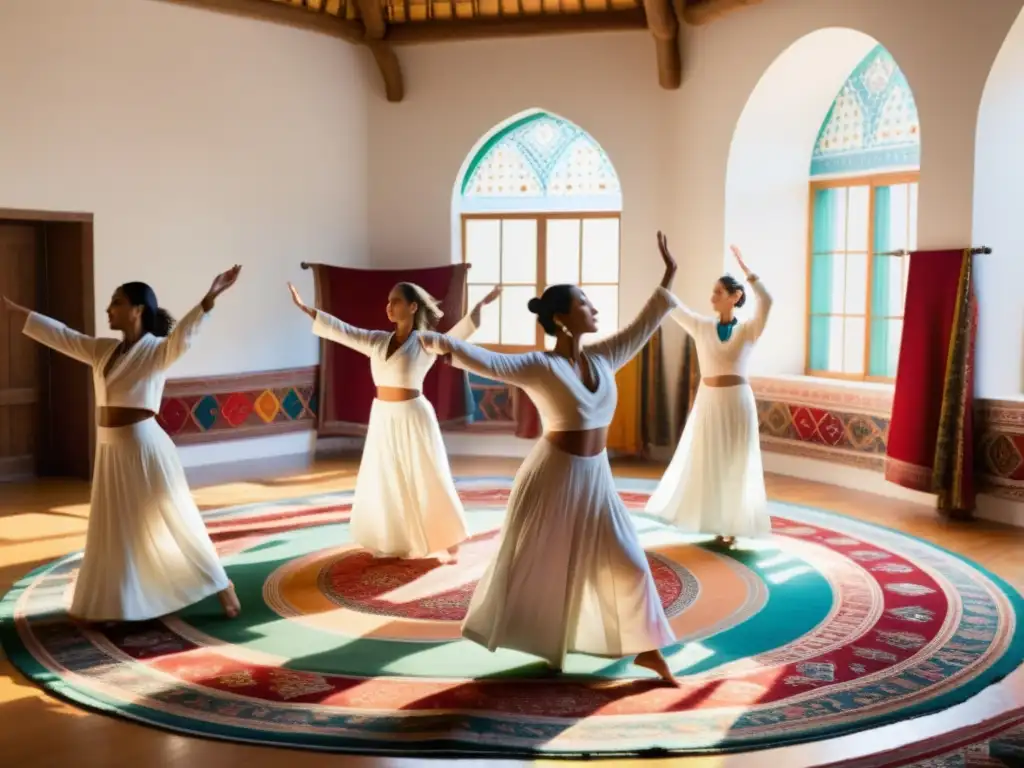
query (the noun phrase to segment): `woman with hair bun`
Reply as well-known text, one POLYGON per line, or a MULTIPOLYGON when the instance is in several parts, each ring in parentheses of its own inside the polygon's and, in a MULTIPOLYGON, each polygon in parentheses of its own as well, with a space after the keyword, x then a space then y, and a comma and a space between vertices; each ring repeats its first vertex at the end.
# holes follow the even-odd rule
MULTIPOLYGON (((418 285, 402 281, 391 289, 386 308, 388 320, 396 326, 394 331, 360 329, 304 304, 295 287, 289 283, 293 302, 313 320, 313 334, 368 356, 376 392, 372 406, 353 499, 350 528, 353 541, 378 557, 425 558, 432 555, 454 560, 460 545, 467 537, 463 508, 455 487, 439 425, 433 406, 422 394, 423 381, 437 358, 423 349, 415 337, 421 331, 435 327, 443 314, 434 298, 418 285)), ((467 339, 479 326, 482 307, 496 300, 501 289, 494 289, 448 333, 467 339)))
POLYGON ((688 419, 671 463, 646 506, 646 512, 669 521, 686 532, 715 534, 718 541, 731 547, 738 536, 757 537, 769 534, 771 529, 760 448, 758 415, 755 399, 746 376, 750 355, 766 324, 773 301, 758 277, 749 270, 737 246, 730 247, 757 300, 752 318, 740 324, 733 310, 745 305, 746 289, 729 274, 717 280, 710 300, 716 316, 704 317, 681 305, 671 315, 694 339, 702 378, 688 419))
POLYGON ((81 621, 142 621, 169 614, 216 593, 228 618, 237 616, 241 608, 191 494, 173 442, 156 421, 168 368, 187 351, 219 295, 235 284, 241 269, 238 265, 216 277, 203 300, 177 323, 158 305, 153 288, 142 282, 125 283, 115 291, 106 311, 110 329, 122 334, 122 340, 89 337, 3 298, 8 312, 25 315, 23 332, 35 341, 92 367, 98 419, 97 441, 85 551, 76 580, 69 615, 81 621))
POLYGON ((658 238, 665 269, 662 281, 637 318, 625 328, 595 344, 582 345, 582 336, 597 331, 597 312, 580 287, 554 284, 527 305, 547 334, 556 338, 554 350, 514 354, 494 353, 438 333, 420 333, 420 342, 434 354, 450 354, 454 366, 522 388, 539 409, 545 432, 517 472, 497 553, 477 586, 461 633, 492 651, 501 646, 544 658, 552 670, 561 670, 567 653, 574 652, 613 658, 636 656, 634 663, 650 670, 669 683, 675 679, 660 649, 675 642, 638 535, 615 486, 606 449, 607 433, 618 401, 615 375, 645 344, 677 302, 668 290, 677 269, 660 232, 658 238))

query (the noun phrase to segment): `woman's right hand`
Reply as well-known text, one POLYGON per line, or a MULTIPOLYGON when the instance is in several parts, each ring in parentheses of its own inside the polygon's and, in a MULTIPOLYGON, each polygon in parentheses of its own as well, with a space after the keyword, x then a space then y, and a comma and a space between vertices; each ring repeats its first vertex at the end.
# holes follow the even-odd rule
POLYGON ((32 311, 16 303, 4 295, 3 300, 3 304, 6 311, 14 313, 19 313, 27 315, 32 311))
POLYGON ((288 287, 290 291, 293 302, 297 307, 312 318, 316 320, 316 310, 313 309, 304 304, 300 295, 294 285, 289 282, 288 287))

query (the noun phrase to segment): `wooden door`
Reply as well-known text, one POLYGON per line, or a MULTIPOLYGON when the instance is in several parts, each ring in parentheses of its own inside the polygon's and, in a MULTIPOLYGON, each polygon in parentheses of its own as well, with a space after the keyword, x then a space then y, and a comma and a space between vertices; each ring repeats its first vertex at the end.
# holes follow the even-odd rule
MULTIPOLYGON (((23 335, 19 317, 0 310, 0 481, 35 475, 38 442, 41 374, 39 350, 36 344, 23 335)), ((0 293, 29 308, 37 307, 39 264, 42 252, 40 227, 34 224, 0 223, 0 293)))

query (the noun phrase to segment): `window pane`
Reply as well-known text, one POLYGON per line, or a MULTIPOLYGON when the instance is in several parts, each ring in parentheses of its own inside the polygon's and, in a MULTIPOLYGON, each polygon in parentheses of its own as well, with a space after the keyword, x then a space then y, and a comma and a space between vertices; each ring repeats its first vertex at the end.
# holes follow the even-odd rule
POLYGON ((877 252, 887 252, 910 248, 907 235, 908 219, 908 185, 902 184, 876 188, 875 228, 874 247, 877 252))
POLYGON ((565 283, 576 284, 580 282, 579 268, 580 252, 580 219, 551 219, 547 221, 546 254, 546 281, 548 285, 565 283))
POLYGON ((589 300, 598 313, 597 319, 599 332, 593 335, 594 340, 603 338, 619 330, 618 313, 618 286, 586 286, 582 286, 582 288, 589 300))
POLYGON ((810 318, 810 341, 809 368, 813 371, 825 371, 829 370, 830 329, 833 318, 825 315, 817 315, 810 318))
POLYGON ((846 277, 844 313, 849 314, 866 314, 867 308, 867 254, 847 254, 846 259, 846 277))
POLYGON ((816 189, 814 195, 813 240, 812 249, 813 253, 823 253, 844 250, 846 237, 846 190, 842 188, 816 189))
POLYGON ((473 280, 482 283, 500 283, 500 221, 496 219, 466 219, 465 262, 472 264, 471 272, 473 280))
POLYGON ((904 274, 904 265, 910 260, 906 257, 887 257, 886 280, 888 285, 887 295, 888 301, 883 314, 891 317, 896 316, 902 316, 904 312, 905 297, 904 274))
POLYGON ((821 254, 812 255, 810 310, 811 314, 828 314, 832 312, 841 310, 841 306, 833 306, 833 284, 835 280, 836 264, 837 259, 841 269, 843 261, 843 255, 821 254))
POLYGON ((843 372, 853 374, 864 374, 864 366, 865 336, 866 327, 864 318, 846 317, 845 322, 845 328, 843 344, 843 372))
POLYGON ((582 225, 582 243, 583 251, 581 281, 593 283, 617 283, 619 279, 619 249, 620 239, 618 218, 600 218, 598 219, 584 219, 582 225))
POLYGON ((847 239, 846 250, 867 252, 868 248, 869 220, 870 206, 870 186, 853 186, 848 189, 847 228, 847 239))
POLYGON ((846 262, 847 256, 842 254, 837 254, 832 257, 833 261, 833 266, 829 288, 830 292, 829 304, 831 312, 841 314, 844 310, 845 302, 846 262))
POLYGON ((502 282, 536 285, 537 267, 537 221, 533 219, 508 219, 502 221, 502 256, 501 260, 502 282))
POLYGON ((917 249, 917 219, 918 197, 918 183, 913 183, 909 185, 909 195, 908 234, 908 249, 912 251, 917 249))
POLYGON ((504 288, 501 298, 501 343, 508 345, 534 345, 536 341, 536 316, 527 310, 527 303, 536 293, 535 286, 510 286, 504 288))
POLYGON ((890 378, 895 378, 898 363, 903 321, 899 319, 872 319, 871 328, 869 375, 890 378))
POLYGON ((829 317, 829 332, 828 363, 826 370, 839 373, 843 372, 844 350, 844 318, 840 317, 829 317))
MULTIPOLYGON (((496 344, 500 342, 499 330, 500 304, 501 299, 483 308, 481 314, 481 324, 472 337, 472 342, 479 344, 496 344)), ((467 291, 468 305, 470 309, 485 297, 495 286, 491 285, 480 285, 470 284, 467 291)))

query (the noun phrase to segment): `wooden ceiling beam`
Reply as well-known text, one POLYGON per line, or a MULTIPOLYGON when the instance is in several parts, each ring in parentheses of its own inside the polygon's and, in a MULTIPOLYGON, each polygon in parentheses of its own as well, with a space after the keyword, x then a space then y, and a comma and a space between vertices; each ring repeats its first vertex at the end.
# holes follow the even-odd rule
POLYGON ((682 65, 679 44, 679 24, 670 0, 644 0, 644 8, 648 26, 654 38, 658 69, 659 83, 663 89, 673 90, 680 88, 682 76, 682 65))
POLYGON ((365 31, 362 23, 342 19, 325 13, 314 11, 301 7, 265 0, 160 0, 170 3, 204 9, 231 15, 271 22, 333 36, 354 43, 363 43, 365 36, 365 31))
POLYGON ((391 44, 384 39, 388 31, 381 0, 356 0, 365 30, 366 44, 374 57, 384 82, 386 99, 390 102, 401 102, 404 97, 404 78, 399 60, 391 44))
POLYGON ((693 0, 674 0, 677 15, 688 24, 696 26, 707 24, 719 18, 744 7, 760 4, 763 0, 701 0, 697 2, 693 0))
POLYGON ((515 17, 511 16, 444 21, 436 20, 395 24, 389 26, 385 39, 395 45, 407 45, 448 41, 598 32, 645 29, 647 25, 646 15, 642 7, 618 11, 569 13, 539 13, 515 17))

